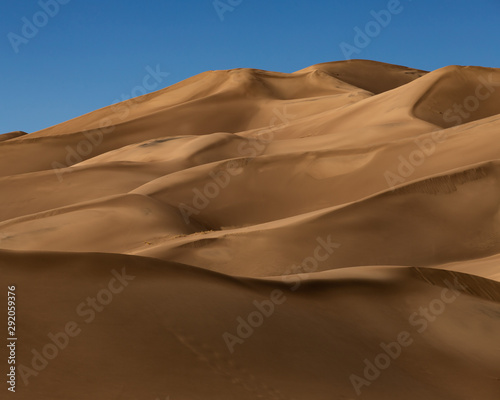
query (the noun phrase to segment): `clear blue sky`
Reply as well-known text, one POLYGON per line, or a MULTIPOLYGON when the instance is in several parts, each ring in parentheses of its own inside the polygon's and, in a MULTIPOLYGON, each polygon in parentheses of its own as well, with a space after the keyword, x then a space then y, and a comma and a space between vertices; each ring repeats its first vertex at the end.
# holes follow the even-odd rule
MULTIPOLYGON (((247 67, 289 72, 317 63, 346 59, 339 45, 344 42, 354 46, 355 26, 365 33, 366 24, 375 19, 371 11, 388 10, 388 0, 330 0, 308 1, 286 0, 219 0, 219 8, 227 8, 221 19, 212 0, 41 0, 41 4, 60 1, 59 10, 49 9, 54 16, 48 16, 37 0, 2 0, 0 4, 0 132, 19 130, 31 132, 53 125, 113 103, 142 83, 148 66, 170 74, 158 84, 157 90, 207 70, 247 67), (30 24, 35 20, 40 26, 35 34, 23 27, 28 20, 30 24)), ((391 20, 385 27, 372 23, 370 43, 351 57, 376 60, 430 70, 453 64, 500 67, 500 0, 400 0, 399 13, 391 14, 391 20)))

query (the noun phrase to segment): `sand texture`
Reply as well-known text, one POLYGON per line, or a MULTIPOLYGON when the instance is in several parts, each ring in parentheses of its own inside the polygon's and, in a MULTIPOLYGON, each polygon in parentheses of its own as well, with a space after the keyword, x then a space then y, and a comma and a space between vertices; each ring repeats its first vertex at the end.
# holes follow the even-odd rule
MULTIPOLYGON (((452 66, 430 72, 364 60, 321 63, 290 74, 250 69, 205 72, 164 89, 93 112, 34 133, 13 132, 0 136, 0 272, 2 308, 7 301, 7 285, 16 285, 17 389, 12 398, 36 400, 212 400, 356 400, 500 400, 500 69, 452 66)), ((7 348, 2 344, 1 360, 7 360, 7 348)))

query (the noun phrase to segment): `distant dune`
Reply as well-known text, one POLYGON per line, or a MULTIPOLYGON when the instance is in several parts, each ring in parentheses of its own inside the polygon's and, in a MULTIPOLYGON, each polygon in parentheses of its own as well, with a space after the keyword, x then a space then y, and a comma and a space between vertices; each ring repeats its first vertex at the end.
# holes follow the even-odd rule
POLYGON ((0 135, 0 142, 6 141, 11 139, 19 137, 27 134, 26 132, 22 131, 16 131, 12 132, 6 133, 0 135))
POLYGON ((232 399, 314 400, 318 399, 497 400, 500 394, 500 69, 452 66, 430 72, 365 60, 321 63, 290 74, 251 69, 206 72, 154 93, 107 107, 35 133, 15 132, 0 136, 0 265, 3 286, 17 284, 19 341, 17 369, 18 399, 232 399), (42 349, 73 320, 81 330, 51 359, 42 349), (98 295, 95 308, 85 302, 98 295))

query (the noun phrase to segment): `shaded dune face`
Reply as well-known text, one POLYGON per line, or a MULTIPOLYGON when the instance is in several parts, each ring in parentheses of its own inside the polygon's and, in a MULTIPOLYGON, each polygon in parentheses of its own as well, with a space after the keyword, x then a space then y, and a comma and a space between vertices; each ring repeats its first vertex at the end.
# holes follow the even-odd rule
POLYGON ((4 286, 15 284, 20 296, 19 304, 18 395, 20 399, 301 399, 498 399, 500 395, 500 218, 500 73, 497 69, 451 66, 430 72, 365 60, 320 63, 290 74, 246 68, 206 72, 156 92, 114 105, 28 135, 21 131, 0 135, 0 278, 4 286), (43 353, 44 346, 72 320, 81 331, 35 374, 19 371, 19 364, 33 369, 33 350, 43 353), (94 296, 102 307, 98 311, 85 302, 94 296))
POLYGON ((414 112, 417 117, 430 122, 444 128, 448 128, 454 126, 479 120, 499 114, 500 110, 500 71, 492 69, 475 67, 459 67, 453 66, 444 68, 433 73, 434 81, 415 105, 414 112))
POLYGON ((27 134, 26 132, 22 131, 15 131, 13 132, 5 133, 1 135, 0 136, 0 142, 6 141, 11 139, 19 137, 27 134))

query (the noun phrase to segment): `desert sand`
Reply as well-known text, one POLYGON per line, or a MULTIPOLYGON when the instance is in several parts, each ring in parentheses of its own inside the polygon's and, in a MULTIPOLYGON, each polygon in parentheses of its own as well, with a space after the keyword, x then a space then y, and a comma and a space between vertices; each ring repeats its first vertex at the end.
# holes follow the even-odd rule
MULTIPOLYGON (((15 398, 43 400, 95 399, 196 400, 270 399, 291 400, 355 399, 498 400, 500 394, 500 69, 451 65, 431 72, 365 60, 321 63, 290 74, 251 69, 209 71, 153 93, 98 110, 35 133, 13 132, 0 136, 0 270, 3 305, 7 302, 7 285, 16 285, 17 381, 15 398)), ((1 360, 7 360, 7 348, 2 345, 1 360)))

